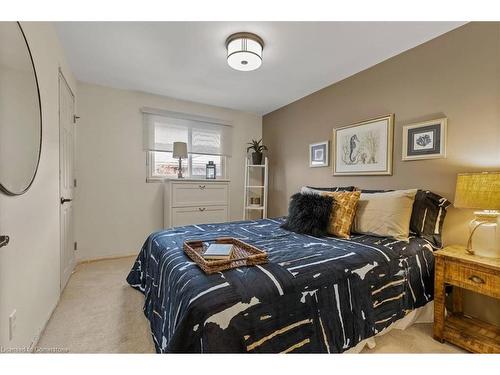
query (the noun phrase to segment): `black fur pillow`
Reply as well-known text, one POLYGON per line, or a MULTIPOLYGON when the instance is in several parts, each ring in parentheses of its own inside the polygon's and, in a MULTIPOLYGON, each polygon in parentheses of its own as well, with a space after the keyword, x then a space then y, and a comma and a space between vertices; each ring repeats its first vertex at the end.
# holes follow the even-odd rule
POLYGON ((319 237, 326 235, 330 216, 333 207, 334 201, 332 197, 313 194, 306 194, 296 193, 291 198, 289 206, 289 214, 285 223, 280 226, 283 228, 297 233, 308 234, 319 237))

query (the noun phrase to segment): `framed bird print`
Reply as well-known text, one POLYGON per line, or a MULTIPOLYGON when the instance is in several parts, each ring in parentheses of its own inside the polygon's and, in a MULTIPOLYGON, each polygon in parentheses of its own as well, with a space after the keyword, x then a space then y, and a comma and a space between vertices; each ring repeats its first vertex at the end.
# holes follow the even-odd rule
POLYGON ((402 152, 402 161, 442 158, 446 157, 446 142, 447 118, 441 118, 435 120, 407 125, 403 127, 402 152))
POLYGON ((394 113, 388 115, 367 120, 343 127, 333 129, 333 175, 339 176, 344 175, 392 175, 393 143, 394 113))

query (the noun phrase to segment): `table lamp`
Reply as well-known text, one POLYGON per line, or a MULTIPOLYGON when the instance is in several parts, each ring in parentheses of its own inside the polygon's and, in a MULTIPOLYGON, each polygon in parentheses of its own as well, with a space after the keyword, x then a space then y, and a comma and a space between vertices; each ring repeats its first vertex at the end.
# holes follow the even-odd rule
POLYGON ((482 173, 468 173, 458 174, 457 179, 455 198, 454 206, 458 208, 471 208, 481 210, 474 212, 475 218, 469 223, 469 238, 466 247, 468 253, 487 257, 500 258, 500 230, 498 226, 500 211, 500 172, 484 172, 482 173))
POLYGON ((178 158, 179 160, 178 173, 178 178, 183 178, 182 169, 182 161, 183 157, 184 159, 188 157, 187 147, 187 143, 183 142, 174 142, 173 145, 173 158, 178 158))

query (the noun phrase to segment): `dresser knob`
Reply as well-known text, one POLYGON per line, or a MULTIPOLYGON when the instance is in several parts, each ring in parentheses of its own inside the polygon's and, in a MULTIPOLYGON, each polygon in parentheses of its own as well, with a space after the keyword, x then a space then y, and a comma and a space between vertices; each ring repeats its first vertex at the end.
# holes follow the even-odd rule
POLYGON ((204 185, 199 185, 199 188, 203 190, 204 189, 207 187, 204 185))
POLYGON ((201 208, 200 206, 199 211, 204 211, 207 209, 205 207, 201 208))
POLYGON ((472 277, 471 275, 468 279, 473 282, 479 284, 484 284, 485 282, 481 277, 474 275, 472 277))

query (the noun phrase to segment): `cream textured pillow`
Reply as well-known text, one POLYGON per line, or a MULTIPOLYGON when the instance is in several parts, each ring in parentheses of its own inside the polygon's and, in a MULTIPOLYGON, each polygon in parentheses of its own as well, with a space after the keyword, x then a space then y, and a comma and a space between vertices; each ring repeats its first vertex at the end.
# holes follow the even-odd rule
POLYGON ((389 192, 377 193, 362 193, 358 202, 356 214, 353 223, 352 231, 356 233, 366 234, 384 237, 390 237, 395 239, 408 241, 410 221, 415 197, 417 190, 414 189, 410 190, 398 190, 389 192))

